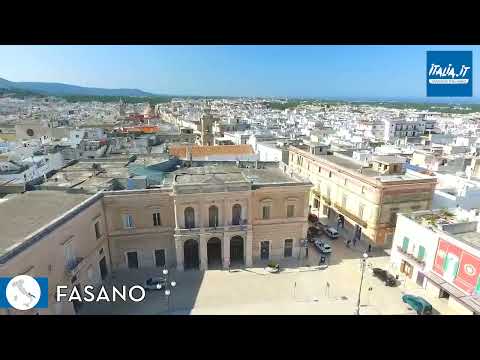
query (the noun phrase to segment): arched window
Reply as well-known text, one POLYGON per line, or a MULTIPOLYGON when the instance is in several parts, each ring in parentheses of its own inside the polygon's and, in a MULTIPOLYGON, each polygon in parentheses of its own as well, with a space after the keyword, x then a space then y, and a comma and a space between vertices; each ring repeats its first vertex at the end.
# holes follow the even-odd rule
POLYGON ((187 207, 184 212, 185 222, 185 228, 191 229, 189 228, 195 228, 195 218, 194 209, 191 207, 187 207))
POLYGON ((219 222, 218 217, 219 212, 218 211, 218 207, 214 205, 213 205, 209 207, 209 227, 218 227, 219 222))
POLYGON ((242 209, 240 204, 235 204, 232 208, 232 225, 240 225, 241 219, 241 213, 242 209))

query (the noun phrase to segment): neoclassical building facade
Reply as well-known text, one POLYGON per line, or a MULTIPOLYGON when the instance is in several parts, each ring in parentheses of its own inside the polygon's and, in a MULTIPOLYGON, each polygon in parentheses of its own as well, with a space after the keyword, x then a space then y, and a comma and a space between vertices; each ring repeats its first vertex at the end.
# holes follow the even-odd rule
POLYGON ((258 261, 277 261, 283 258, 298 256, 302 240, 306 238, 309 190, 312 184, 296 180, 286 175, 279 168, 261 169, 244 169, 231 166, 206 166, 179 170, 170 174, 161 188, 153 189, 107 192, 103 195, 113 268, 133 268, 167 266, 174 266, 179 270, 197 269, 202 270, 224 268, 235 266, 251 266, 258 261))
MULTIPOLYGON (((308 200, 311 184, 296 180, 286 175, 278 167, 263 169, 250 169, 218 165, 182 168, 169 174, 162 185, 156 188, 82 194, 59 191, 31 191, 0 201, 0 213, 2 220, 2 231, 0 235, 0 276, 9 277, 23 274, 49 278, 48 309, 31 309, 27 314, 74 314, 82 304, 55 300, 57 285, 81 286, 102 284, 115 270, 173 267, 181 271, 188 270, 226 269, 236 266, 249 266, 298 256, 307 231, 308 200)), ((20 313, 11 309, 0 309, 0 315, 20 313)))

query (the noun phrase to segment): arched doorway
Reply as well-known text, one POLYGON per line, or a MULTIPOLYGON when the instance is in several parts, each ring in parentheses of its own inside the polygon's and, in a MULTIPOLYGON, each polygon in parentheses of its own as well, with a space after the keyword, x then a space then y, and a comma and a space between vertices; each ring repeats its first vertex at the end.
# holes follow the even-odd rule
POLYGON ((222 254, 221 239, 215 237, 208 240, 207 245, 207 249, 208 267, 210 268, 217 267, 221 267, 222 263, 222 254))
POLYGON ((241 205, 239 204, 235 204, 232 208, 232 225, 240 225, 241 219, 241 205))
POLYGON ((195 218, 194 209, 191 207, 187 207, 184 211, 185 224, 185 228, 189 229, 191 228, 195 228, 195 218))
POLYGON ((239 263, 243 264, 244 260, 244 239, 240 236, 235 236, 231 238, 230 243, 230 260, 231 264, 235 263, 239 263))
POLYGON ((198 241, 193 239, 191 239, 184 242, 184 268, 185 270, 192 269, 198 269, 199 267, 199 250, 198 241))

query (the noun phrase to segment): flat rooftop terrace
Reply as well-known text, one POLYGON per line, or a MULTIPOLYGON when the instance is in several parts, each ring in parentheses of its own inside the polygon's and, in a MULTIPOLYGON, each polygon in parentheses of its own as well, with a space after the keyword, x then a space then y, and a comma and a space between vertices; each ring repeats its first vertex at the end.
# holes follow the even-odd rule
POLYGON ((238 168, 234 166, 221 165, 215 166, 205 166, 188 168, 175 171, 170 175, 175 179, 176 185, 186 185, 198 183, 206 183, 217 184, 222 182, 226 183, 231 182, 243 182, 250 183, 255 186, 268 185, 305 184, 302 181, 292 178, 285 174, 278 168, 267 168, 263 169, 247 168, 238 168))
POLYGON ((88 199, 92 195, 66 193, 61 191, 33 191, 9 196, 4 197, 0 203, 0 256, 22 243, 27 236, 35 232, 77 205, 88 199))

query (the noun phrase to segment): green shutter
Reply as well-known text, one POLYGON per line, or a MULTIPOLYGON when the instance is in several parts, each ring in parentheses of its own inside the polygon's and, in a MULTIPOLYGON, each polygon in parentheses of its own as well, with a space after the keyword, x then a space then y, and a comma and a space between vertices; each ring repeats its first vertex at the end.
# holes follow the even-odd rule
POLYGON ((479 296, 480 294, 480 275, 477 280, 477 283, 475 291, 479 296))
POLYGON ((420 245, 419 247, 418 254, 418 258, 419 260, 423 260, 425 255, 425 249, 424 247, 420 245))
POLYGON ((404 237, 403 242, 402 248, 404 252, 405 250, 405 253, 408 249, 409 239, 406 237, 404 237))
POLYGON ((448 266, 448 253, 445 253, 443 264, 443 270, 446 271, 448 266))
POLYGON ((454 273, 454 277, 456 277, 458 273, 459 267, 459 260, 458 260, 455 265, 454 273))

